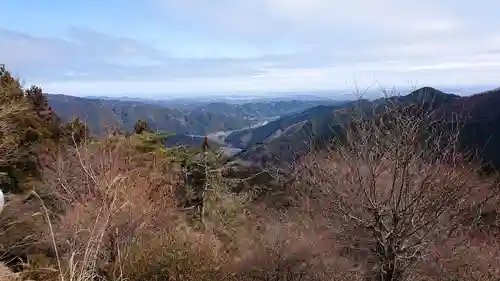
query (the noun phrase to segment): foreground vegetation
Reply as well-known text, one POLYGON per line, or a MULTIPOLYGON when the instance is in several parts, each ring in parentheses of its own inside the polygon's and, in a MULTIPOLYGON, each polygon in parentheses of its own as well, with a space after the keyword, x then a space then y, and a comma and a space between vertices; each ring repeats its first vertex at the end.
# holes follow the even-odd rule
POLYGON ((99 140, 89 138, 86 126, 77 120, 67 124, 61 122, 47 104, 40 88, 22 89, 5 69, 1 69, 0 150, 0 168, 2 172, 2 190, 10 195, 7 204, 0 216, 0 242, 2 259, 9 269, 0 268, 0 280, 116 281, 163 280, 319 280, 398 280, 498 280, 500 273, 497 209, 499 205, 498 184, 495 175, 481 176, 475 158, 458 150, 455 144, 461 128, 435 114, 426 104, 412 107, 388 104, 376 116, 354 115, 343 136, 334 140, 330 147, 314 150, 283 171, 274 174, 273 182, 259 182, 259 188, 250 185, 258 173, 235 178, 221 156, 206 146, 196 149, 164 148, 164 136, 153 134, 144 122, 137 122, 136 134, 126 135, 114 132, 99 140))

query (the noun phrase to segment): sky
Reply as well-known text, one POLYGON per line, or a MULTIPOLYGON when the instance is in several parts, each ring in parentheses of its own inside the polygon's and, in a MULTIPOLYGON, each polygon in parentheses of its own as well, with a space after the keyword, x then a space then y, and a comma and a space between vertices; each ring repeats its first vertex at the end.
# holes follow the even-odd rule
POLYGON ((500 0, 436 0, 216 0, 92 0, 80 1, 0 0, 2 15, 0 19, 0 61, 26 85, 39 84, 46 92, 81 96, 92 95, 150 97, 169 97, 223 93, 237 94, 350 89, 361 88, 393 87, 495 85, 500 84, 500 16, 500 0))

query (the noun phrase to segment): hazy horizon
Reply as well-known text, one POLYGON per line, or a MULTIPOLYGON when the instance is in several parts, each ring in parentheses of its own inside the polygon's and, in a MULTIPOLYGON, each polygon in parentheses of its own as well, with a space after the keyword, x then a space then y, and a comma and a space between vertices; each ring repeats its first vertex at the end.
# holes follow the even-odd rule
MULTIPOLYGON (((356 89, 345 89, 343 90, 303 91, 262 92, 219 92, 200 95, 197 93, 171 94, 163 94, 159 93, 155 95, 119 93, 110 95, 105 93, 80 94, 64 93, 46 93, 53 95, 64 95, 85 98, 102 98, 122 100, 148 100, 152 101, 185 100, 213 101, 234 100, 250 101, 255 100, 278 100, 303 99, 301 100, 316 99, 352 100, 357 98, 356 89)), ((496 85, 473 85, 461 87, 435 87, 439 90, 448 93, 466 96, 479 93, 498 88, 496 85)), ((359 91, 365 98, 372 99, 383 97, 382 89, 375 89, 359 89, 359 91)), ((399 87, 392 90, 394 94, 407 95, 420 87, 399 87)), ((432 87, 430 84, 426 86, 432 87)), ((392 91, 388 87, 387 90, 392 91)))
POLYGON ((178 97, 227 93, 231 94, 324 91, 351 91, 356 84, 361 88, 382 86, 401 88, 428 86, 464 88, 481 85, 499 85, 500 57, 500 31, 496 28, 500 22, 496 14, 500 7, 500 1, 486 0, 479 4, 464 0, 382 1, 356 0, 350 1, 318 0, 227 0, 201 1, 148 0, 142 1, 122 0, 70 2, 30 1, 3 0, 2 5, 3 15, 0 19, 0 60, 25 83, 41 85, 46 92, 79 96, 103 95, 112 97, 129 96, 149 98, 160 98, 166 95, 178 97))

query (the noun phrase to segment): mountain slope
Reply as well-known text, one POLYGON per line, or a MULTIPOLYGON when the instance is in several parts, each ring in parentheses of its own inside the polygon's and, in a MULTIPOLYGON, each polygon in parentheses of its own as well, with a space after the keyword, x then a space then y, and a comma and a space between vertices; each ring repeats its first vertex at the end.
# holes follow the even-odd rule
POLYGON ((180 134, 192 134, 205 135, 214 132, 224 130, 233 130, 252 125, 254 121, 242 118, 236 118, 223 113, 209 112, 197 110, 187 112, 144 103, 137 102, 81 98, 61 95, 48 95, 48 101, 51 106, 59 115, 64 120, 69 120, 75 117, 79 117, 87 123, 94 134, 100 134, 104 133, 107 127, 116 126, 127 131, 131 131, 136 121, 140 119, 148 122, 150 127, 154 130, 172 132, 180 134))
POLYGON ((269 142, 281 136, 282 132, 287 131, 289 127, 305 121, 312 123, 320 122, 331 116, 334 111, 342 108, 351 104, 351 102, 346 102, 335 105, 320 105, 303 111, 299 113, 286 115, 276 120, 270 122, 263 126, 237 131, 230 134, 226 137, 225 141, 235 147, 242 148, 253 146, 255 145, 269 142))
POLYGON ((308 109, 298 114, 291 114, 258 128, 234 132, 227 137, 226 141, 244 150, 237 156, 260 164, 270 161, 287 162, 293 159, 313 146, 322 146, 334 136, 342 135, 342 126, 346 124, 351 120, 354 109, 361 109, 368 116, 374 116, 387 102, 395 102, 406 105, 417 104, 445 113, 446 118, 450 118, 454 115, 462 115, 466 117, 462 134, 461 144, 463 149, 478 151, 484 161, 489 162, 496 167, 500 167, 500 147, 494 143, 500 143, 500 112, 495 108, 500 106, 500 93, 498 89, 467 97, 444 93, 434 88, 426 87, 417 90, 405 96, 398 96, 380 99, 373 101, 349 102, 334 106, 320 106, 308 109))
POLYGON ((450 110, 457 112, 462 111, 465 118, 465 122, 461 138, 461 144, 466 148, 475 151, 485 161, 493 167, 500 167, 500 109, 500 89, 496 89, 466 97, 463 97, 455 100, 450 106, 450 110))
POLYGON ((251 126, 261 122, 270 120, 284 114, 293 113, 322 104, 329 104, 337 102, 328 99, 318 100, 295 100, 260 102, 234 103, 215 102, 185 101, 181 104, 177 103, 159 102, 155 104, 151 102, 127 100, 114 100, 107 98, 100 99, 96 98, 82 98, 64 95, 47 95, 49 103, 58 113, 63 120, 69 121, 74 117, 78 117, 86 122, 91 129, 91 133, 101 135, 110 127, 116 127, 130 132, 138 119, 147 121, 152 129, 182 134, 206 135, 215 132, 236 130, 251 126), (169 109, 167 105, 174 106, 169 109))
POLYGON ((223 112, 229 115, 239 117, 243 116, 249 118, 272 117, 281 116, 298 112, 320 105, 329 105, 339 103, 338 101, 323 99, 318 100, 290 100, 276 101, 254 102, 249 102, 238 104, 222 102, 213 102, 197 106, 192 108, 194 110, 199 110, 207 112, 223 112))

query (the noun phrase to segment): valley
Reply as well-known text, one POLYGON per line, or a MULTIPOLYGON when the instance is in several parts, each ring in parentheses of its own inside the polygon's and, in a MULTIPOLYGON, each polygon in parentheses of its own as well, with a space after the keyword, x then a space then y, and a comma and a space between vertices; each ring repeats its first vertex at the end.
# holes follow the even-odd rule
MULTIPOLYGON (((380 266, 393 259, 382 257, 386 247, 394 248, 406 241, 415 241, 420 254, 406 248, 400 249, 399 259, 411 254, 424 261, 406 260, 419 270, 436 263, 423 260, 425 256, 455 250, 458 246, 444 244, 444 251, 430 246, 445 239, 448 244, 456 240, 447 237, 451 232, 462 241, 472 241, 491 251, 497 251, 499 191, 500 144, 500 90, 496 89, 464 96, 424 87, 408 93, 371 100, 333 101, 329 99, 256 102, 185 104, 181 107, 165 107, 154 102, 109 100, 45 94, 40 87, 22 88, 6 69, 1 69, 0 95, 0 177, 2 192, 7 194, 1 222, 0 259, 5 265, 5 275, 23 276, 24 280, 68 281, 59 275, 78 267, 83 272, 81 281, 92 281, 102 274, 108 276, 104 281, 123 281, 112 276, 119 269, 130 280, 169 280, 173 273, 179 281, 185 276, 198 276, 192 280, 235 281, 281 280, 272 277, 309 276, 318 281, 326 281, 345 273, 354 274, 356 279, 337 278, 333 280, 371 280, 365 276, 395 274, 368 267, 351 270, 358 260, 374 260, 380 266), (295 251, 281 248, 287 245, 305 243, 307 251, 300 249, 299 261, 313 272, 290 266, 290 274, 280 272, 279 264, 294 265, 295 251), (251 274, 264 274, 264 279, 245 279, 251 274), (90 263, 85 260, 86 251, 94 251, 90 263), (381 238, 396 232, 401 235, 387 240, 381 238), (259 265, 262 258, 276 261, 259 265), (62 260, 79 260, 67 266, 62 260), (254 260, 249 264, 239 262, 247 258, 254 260), (314 249, 307 240, 322 246, 314 249), (350 265, 346 270, 338 260, 350 265), (332 268, 339 269, 341 273, 331 273, 332 268)), ((481 251, 468 248, 462 258, 472 265, 496 259, 489 256, 476 259, 481 251)), ((426 273, 431 277, 449 275, 447 271, 426 273)), ((458 270, 455 265, 446 265, 446 269, 458 270)), ((477 272, 486 272, 490 270, 473 268, 477 272)))
MULTIPOLYGON (((189 100, 183 100, 181 108, 159 106, 152 102, 146 103, 142 101, 124 101, 108 99, 102 100, 95 98, 90 99, 56 95, 48 95, 49 104, 58 112, 63 120, 70 120, 76 116, 86 121, 90 128, 99 128, 104 123, 113 124, 126 131, 130 131, 133 126, 133 120, 145 120, 153 130, 170 134, 166 141, 167 147, 182 145, 197 147, 202 145, 204 137, 207 136, 212 147, 224 150, 226 156, 262 164, 268 161, 286 162, 301 154, 311 146, 329 139, 338 133, 349 119, 349 115, 360 106, 359 101, 342 101, 326 99, 302 100, 243 101, 230 103, 209 101, 205 103, 198 101, 190 105, 189 100)), ((487 111, 477 109, 489 106, 486 102, 498 96, 498 88, 470 96, 461 96, 445 93, 433 88, 425 87, 404 95, 392 97, 391 100, 406 103, 413 102, 423 96, 431 96, 436 107, 451 108, 461 107, 467 109, 473 121, 467 122, 467 131, 463 141, 471 149, 482 148, 486 153, 482 156, 494 165, 500 165, 500 158, 490 152, 496 149, 492 144, 483 143, 478 140, 477 134, 488 134, 494 139, 498 139, 498 132, 493 127, 485 133, 478 122, 495 122, 500 120, 498 116, 478 117, 487 111)), ((363 99, 361 107, 372 108, 385 103, 384 97, 371 101, 363 99)), ((103 129, 91 130, 95 135, 106 133, 103 129)), ((177 103, 170 100, 171 105, 177 103)))
POLYGON ((0 20, 0 281, 500 281, 500 1, 432 0, 375 1, 371 0, 254 0, 38 1, 0 0, 2 13, 0 20))

